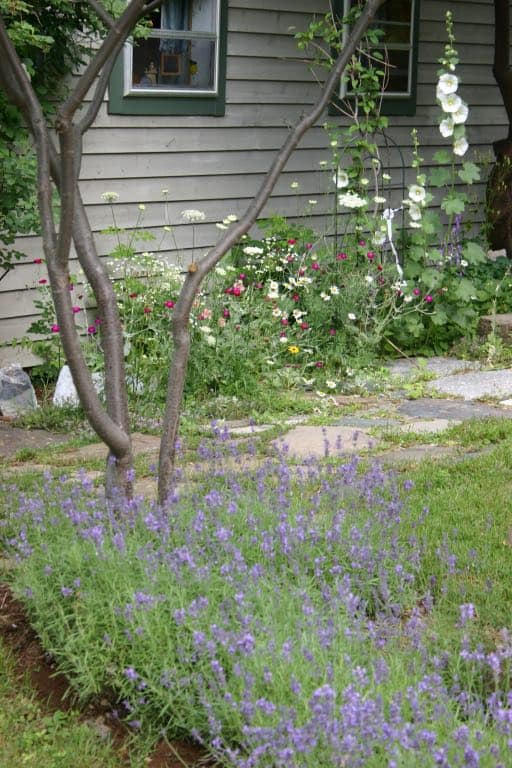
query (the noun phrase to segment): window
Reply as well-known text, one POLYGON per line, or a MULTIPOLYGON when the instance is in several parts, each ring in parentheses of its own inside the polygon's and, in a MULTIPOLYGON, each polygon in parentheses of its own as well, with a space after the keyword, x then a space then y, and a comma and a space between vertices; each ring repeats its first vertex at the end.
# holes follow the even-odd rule
MULTIPOLYGON (((382 114, 413 115, 416 109, 416 88, 419 9, 419 0, 387 0, 378 10, 372 26, 381 30, 383 34, 374 50, 378 50, 382 53, 387 64, 386 79, 382 110, 382 114)), ((334 12, 342 19, 356 3, 356 0, 336 0, 334 12)), ((342 80, 338 97, 334 102, 350 97, 350 91, 347 83, 342 80)))
POLYGON ((227 0, 163 0, 162 5, 150 15, 151 31, 146 39, 127 42, 113 69, 109 90, 109 112, 113 114, 133 114, 224 115, 225 68, 227 17, 227 0))

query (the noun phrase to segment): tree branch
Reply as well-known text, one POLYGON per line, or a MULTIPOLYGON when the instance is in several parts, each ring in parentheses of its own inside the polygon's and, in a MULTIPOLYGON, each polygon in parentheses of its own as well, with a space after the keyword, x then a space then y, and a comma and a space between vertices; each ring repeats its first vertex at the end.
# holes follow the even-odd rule
POLYGON ((100 20, 104 23, 107 28, 111 28, 115 25, 115 20, 107 11, 99 0, 87 0, 87 2, 91 7, 94 11, 100 20))
POLYGON ((219 242, 201 261, 190 266, 173 314, 173 330, 174 350, 168 383, 166 409, 160 451, 158 493, 159 502, 164 505, 172 488, 176 444, 183 391, 190 347, 189 319, 192 306, 203 279, 226 253, 253 225, 271 194, 276 183, 291 155, 308 129, 317 121, 325 109, 347 64, 354 53, 361 38, 384 0, 368 0, 360 17, 354 25, 345 47, 340 53, 321 90, 319 97, 310 111, 298 122, 281 147, 271 167, 265 176, 259 190, 239 222, 233 226, 219 242))

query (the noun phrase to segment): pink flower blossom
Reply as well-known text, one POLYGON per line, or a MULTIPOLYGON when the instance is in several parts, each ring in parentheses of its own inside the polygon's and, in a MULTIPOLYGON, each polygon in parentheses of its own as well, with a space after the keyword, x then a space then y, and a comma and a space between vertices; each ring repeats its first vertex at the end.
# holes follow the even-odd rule
POLYGON ((311 250, 313 248, 313 244, 311 243, 307 243, 306 242, 305 247, 307 250, 311 250))
POLYGON ((170 309, 174 308, 175 304, 175 302, 171 300, 168 300, 164 302, 164 306, 169 309, 170 309))
POLYGON ((414 288, 412 292, 416 296, 420 295, 420 290, 418 288, 414 288))
POLYGON ((280 323, 284 326, 288 326, 289 324, 289 322, 287 318, 281 318, 280 323))
POLYGON ((340 261, 345 260, 348 258, 347 254, 343 252, 336 254, 336 260, 340 261))
POLYGON ((375 259, 375 253, 372 251, 368 251, 367 253, 367 257, 370 261, 371 260, 375 259))
POLYGON ((87 332, 89 335, 93 335, 97 333, 97 329, 95 325, 91 325, 87 327, 87 332))
POLYGON ((72 312, 73 314, 77 314, 77 313, 81 312, 81 307, 77 306, 72 306, 72 312))
POLYGON ((316 271, 320 269, 320 264, 318 262, 314 262, 311 264, 311 268, 316 271))
POLYGON ((42 285, 43 285, 47 283, 47 279, 43 278, 42 278, 37 282, 42 285))
POLYGON ((129 295, 130 300, 131 299, 133 299, 137 297, 137 293, 135 292, 131 293, 129 295))
POLYGON ((434 300, 433 299, 432 295, 428 294, 424 297, 424 301, 428 303, 430 303, 434 300))
POLYGON ((293 294, 292 299, 293 301, 298 302, 300 300, 300 296, 297 294, 293 294))
POLYGON ((147 306, 143 309, 144 314, 150 314, 152 312, 152 308, 147 306))
POLYGON ((331 336, 335 336, 336 334, 336 329, 332 328, 330 328, 329 331, 329 335, 331 336))
POLYGON ((309 324, 307 322, 303 322, 300 324, 300 328, 303 330, 305 330, 309 329, 309 324))
POLYGON ((41 264, 43 263, 43 259, 41 258, 35 258, 33 261, 34 264, 41 264))
POLYGON ((315 363, 315 367, 319 369, 324 367, 324 365, 323 361, 316 361, 315 363))
POLYGON ((58 324, 52 324, 50 327, 50 331, 53 333, 58 333, 60 330, 60 328, 58 324))
POLYGON ((229 309, 225 308, 223 310, 223 318, 227 319, 230 318, 230 313, 229 309))
POLYGON ((288 239, 287 243, 290 245, 295 245, 296 243, 296 239, 288 239))

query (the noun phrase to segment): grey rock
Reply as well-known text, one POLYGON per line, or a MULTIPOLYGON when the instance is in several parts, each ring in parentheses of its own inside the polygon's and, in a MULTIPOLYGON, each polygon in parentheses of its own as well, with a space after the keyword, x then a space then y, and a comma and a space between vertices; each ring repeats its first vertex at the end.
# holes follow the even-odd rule
POLYGON ((315 426, 300 426, 291 430, 283 436, 282 441, 276 441, 275 446, 286 445, 288 456, 297 457, 320 457, 328 455, 351 454, 358 453, 363 450, 376 447, 378 441, 364 432, 356 430, 352 427, 336 426, 319 427, 315 426))
POLYGON ((436 376, 448 376, 454 373, 464 371, 471 371, 480 370, 481 364, 477 361, 468 361, 455 358, 433 357, 429 358, 415 358, 401 359, 391 362, 386 366, 392 375, 399 376, 406 379, 410 379, 418 376, 424 371, 436 376))
POLYGON ((512 369, 470 373, 447 376, 427 383, 427 388, 440 393, 461 397, 465 400, 475 400, 490 397, 506 398, 512 394, 512 369))
MULTIPOLYGON (((75 387, 69 367, 65 364, 61 370, 58 377, 52 401, 54 405, 59 407, 66 406, 78 407, 80 403, 77 391, 75 387)), ((97 392, 100 393, 103 391, 103 376, 99 373, 92 373, 93 383, 97 392)))
POLYGON ((36 395, 28 375, 19 364, 12 364, 8 366, 0 369, 0 411, 2 415, 10 418, 14 418, 38 407, 36 395))
POLYGON ((419 399, 402 402, 396 409, 399 414, 417 419, 449 419, 455 422, 465 421, 474 418, 512 418, 512 411, 480 403, 432 399, 419 399))

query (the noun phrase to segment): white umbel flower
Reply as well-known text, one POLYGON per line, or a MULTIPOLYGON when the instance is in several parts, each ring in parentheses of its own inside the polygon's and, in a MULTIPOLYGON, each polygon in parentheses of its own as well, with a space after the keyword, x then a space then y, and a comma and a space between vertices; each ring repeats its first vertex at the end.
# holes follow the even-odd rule
POLYGON ((187 209, 181 212, 182 218, 189 223, 193 223, 205 220, 206 216, 204 212, 194 209, 187 209))
POLYGON ((355 193, 348 192, 338 196, 339 206, 344 206, 350 208, 357 208, 364 207, 368 202, 355 193))

